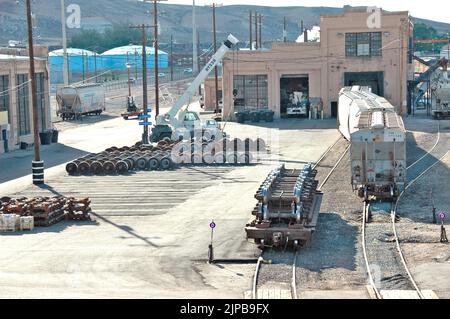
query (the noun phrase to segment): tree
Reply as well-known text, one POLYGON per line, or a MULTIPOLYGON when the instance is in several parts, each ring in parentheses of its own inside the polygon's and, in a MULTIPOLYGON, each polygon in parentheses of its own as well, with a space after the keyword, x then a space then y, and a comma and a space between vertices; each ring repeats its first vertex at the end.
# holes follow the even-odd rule
POLYGON ((82 30, 73 35, 70 39, 69 44, 70 47, 89 50, 94 50, 99 53, 103 52, 116 47, 127 45, 131 43, 140 43, 142 35, 138 30, 129 28, 128 24, 115 24, 112 28, 106 29, 103 33, 96 30, 82 30))
MULTIPOLYGON (((447 36, 444 34, 439 34, 436 29, 423 23, 415 23, 414 28, 414 40, 422 40, 441 39, 447 36)), ((428 44, 422 43, 416 43, 415 46, 415 51, 439 51, 446 43, 432 43, 428 44)))

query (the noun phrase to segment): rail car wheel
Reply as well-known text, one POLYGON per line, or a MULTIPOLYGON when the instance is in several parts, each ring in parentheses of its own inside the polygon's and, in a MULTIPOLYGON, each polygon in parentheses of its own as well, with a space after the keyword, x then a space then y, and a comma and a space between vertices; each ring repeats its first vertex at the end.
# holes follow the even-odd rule
POLYGON ((149 164, 149 169, 152 170, 156 170, 158 169, 160 165, 160 161, 156 158, 151 158, 149 161, 148 166, 149 164))

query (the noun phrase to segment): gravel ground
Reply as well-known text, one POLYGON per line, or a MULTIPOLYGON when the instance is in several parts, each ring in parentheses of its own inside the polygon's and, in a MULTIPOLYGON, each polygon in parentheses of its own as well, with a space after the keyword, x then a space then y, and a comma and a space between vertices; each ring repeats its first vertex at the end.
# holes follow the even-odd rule
MULTIPOLYGON (((270 260, 271 264, 262 264, 260 270, 258 280, 258 287, 267 288, 275 286, 289 286, 292 279, 292 264, 294 260, 294 253, 289 251, 284 252, 268 249, 262 255, 265 260, 270 260)), ((316 179, 320 182, 322 181, 332 168, 337 160, 340 156, 347 145, 348 145, 346 139, 341 138, 326 156, 322 160, 317 167, 318 172, 316 179)), ((319 225, 321 224, 321 220, 319 218, 319 225)), ((301 255, 299 253, 299 260, 301 255)))
MULTIPOLYGON (((359 220, 362 209, 361 200, 352 192, 350 180, 349 156, 348 152, 323 188, 324 195, 318 225, 311 241, 307 246, 300 250, 297 262, 297 291, 312 290, 332 290, 353 289, 365 285, 365 270, 362 266, 358 242, 359 232, 359 220)), ((337 144, 336 150, 318 167, 319 173, 322 167, 333 167, 347 145, 347 141, 337 144)), ((320 172, 319 181, 330 171, 320 172)))
MULTIPOLYGON (((440 163, 431 168, 428 172, 409 187, 400 200, 397 209, 400 220, 396 225, 400 243, 411 271, 417 283, 421 289, 433 289, 440 298, 450 298, 450 283, 448 279, 450 275, 450 259, 449 244, 440 243, 440 225, 432 224, 432 214, 433 200, 437 211, 450 211, 450 190, 447 185, 450 178, 450 155, 446 155, 440 163)), ((440 121, 443 133, 441 136, 442 144, 436 152, 440 154, 450 148, 449 141, 450 134, 446 132, 450 126, 450 121, 440 121)), ((447 225, 447 238, 449 229, 447 225)), ((437 153, 435 157, 440 157, 437 153)))
MULTIPOLYGON (((368 283, 361 243, 361 223, 362 201, 351 190, 349 160, 347 154, 323 188, 324 194, 318 225, 311 242, 301 249, 297 261, 297 289, 299 293, 310 290, 332 290, 359 289, 368 283)), ((434 289, 440 297, 450 296, 450 282, 446 280, 437 284, 432 280, 437 276, 431 271, 447 265, 446 273, 450 274, 448 245, 439 243, 440 226, 430 224, 431 214, 430 187, 434 187, 434 198, 438 210, 444 210, 450 206, 450 194, 446 183, 450 180, 450 171, 447 164, 438 164, 405 193, 398 208, 400 215, 397 222, 397 229, 402 247, 422 289, 434 289)), ((402 264, 395 245, 390 217, 390 205, 374 205, 371 220, 366 229, 368 256, 377 285, 382 289, 413 289, 402 264)), ((409 166, 421 157, 436 144, 438 122, 428 119, 411 118, 404 121, 407 129, 407 162, 409 166)), ((270 259, 272 263, 263 265, 260 272, 259 287, 279 286, 288 289, 292 274, 293 253, 287 252, 265 251, 264 259, 270 259)), ((440 121, 441 138, 431 156, 426 157, 409 171, 410 180, 417 176, 444 154, 450 147, 449 121, 440 121)), ((326 156, 318 167, 318 181, 323 180, 330 170, 347 144, 344 140, 338 142, 332 151, 326 156)))

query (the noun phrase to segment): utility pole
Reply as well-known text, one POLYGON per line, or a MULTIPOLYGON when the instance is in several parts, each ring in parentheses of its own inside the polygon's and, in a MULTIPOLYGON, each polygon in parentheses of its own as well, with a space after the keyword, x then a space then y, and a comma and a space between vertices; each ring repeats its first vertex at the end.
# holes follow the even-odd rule
MULTIPOLYGON (((155 120, 159 113, 159 79, 158 75, 159 73, 158 50, 158 9, 157 5, 158 1, 168 1, 166 0, 149 0, 152 1, 153 3, 154 19, 153 23, 154 33, 154 55, 155 59, 154 64, 155 86, 155 120)), ((148 1, 148 0, 141 0, 145 3, 149 2, 148 1)))
POLYGON ((86 82, 89 82, 90 77, 89 70, 89 57, 87 51, 86 54, 86 82))
POLYGON ((40 157, 40 144, 38 132, 38 108, 37 104, 36 81, 35 71, 34 56, 33 37, 32 24, 32 20, 30 0, 26 0, 26 9, 27 19, 28 35, 29 57, 29 69, 31 82, 32 100, 33 125, 34 145, 34 161, 32 161, 32 170, 33 184, 37 185, 44 183, 44 163, 40 157))
MULTIPOLYGON (((130 28, 141 29, 142 31, 142 75, 143 97, 143 114, 146 115, 148 114, 148 106, 147 83, 147 67, 146 40, 146 29, 152 27, 149 25, 142 24, 135 26, 130 26, 130 28)), ((142 137, 142 144, 148 144, 149 140, 148 131, 148 127, 146 124, 149 120, 146 118, 144 118, 144 126, 143 130, 144 130, 142 137)))
POLYGON ((84 84, 85 80, 85 59, 84 52, 82 52, 82 81, 84 84))
POLYGON ((99 82, 98 81, 97 74, 97 54, 98 53, 94 52, 94 69, 95 79, 95 83, 99 82))
POLYGON ((287 37, 286 22, 286 17, 284 17, 283 20, 283 42, 287 42, 287 37))
POLYGON ((137 84, 138 78, 138 71, 137 56, 137 51, 135 47, 134 59, 135 67, 135 80, 137 84))
MULTIPOLYGON (((219 113, 219 100, 218 93, 219 89, 218 88, 218 69, 217 64, 214 69, 215 81, 215 114, 219 113)), ((215 11, 216 5, 214 2, 212 6, 213 12, 213 30, 214 52, 217 52, 217 45, 216 26, 216 13, 215 11)))
POLYGON ((198 68, 198 64, 197 60, 198 58, 197 45, 197 36, 196 23, 195 4, 195 0, 193 0, 192 11, 192 22, 193 42, 193 57, 192 61, 193 65, 193 74, 197 74, 199 70, 198 68))
POLYGON ((262 14, 259 14, 259 48, 262 49, 262 14))
POLYGON ((63 66, 63 77, 64 85, 66 86, 69 84, 68 71, 67 46, 66 23, 65 12, 65 4, 64 0, 61 0, 61 14, 62 34, 63 54, 63 61, 64 59, 63 66))
POLYGON ((255 10, 254 20, 256 21, 254 21, 255 31, 255 49, 258 50, 258 14, 255 10))
POLYGON ((130 97, 132 96, 131 93, 131 87, 130 74, 130 70, 131 66, 129 62, 129 54, 127 51, 126 58, 126 62, 127 60, 126 64, 128 79, 128 94, 129 92, 128 96, 130 97))
POLYGON ((158 74, 159 76, 158 54, 158 17, 157 4, 157 0, 153 0, 154 8, 154 54, 155 60, 154 64, 155 68, 154 67, 155 79, 155 120, 159 113, 159 79, 158 74))
MULTIPOLYGON (((201 68, 200 63, 200 35, 198 30, 197 32, 197 61, 196 61, 198 66, 198 70, 202 69, 201 68)), ((202 93, 201 90, 201 86, 199 86, 199 95, 200 97, 202 93)))
POLYGON ((249 36, 250 46, 250 50, 254 49, 253 48, 252 41, 253 43, 252 34, 253 36, 252 31, 252 12, 250 9, 249 16, 249 36))
POLYGON ((171 35, 170 42, 170 81, 173 81, 173 35, 171 35))

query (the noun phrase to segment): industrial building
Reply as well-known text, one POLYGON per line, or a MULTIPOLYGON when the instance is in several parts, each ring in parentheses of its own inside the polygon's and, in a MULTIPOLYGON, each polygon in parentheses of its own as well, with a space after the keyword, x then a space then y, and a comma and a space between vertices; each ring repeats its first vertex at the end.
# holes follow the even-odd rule
MULTIPOLYGON (((33 139, 32 103, 30 79, 29 74, 29 64, 28 49, 0 49, 0 154, 11 150, 20 148, 21 143, 33 144, 33 139)), ((51 128, 51 118, 49 98, 49 69, 47 61, 48 49, 42 46, 36 46, 34 51, 35 53, 35 61, 38 113, 39 133, 51 128)))
POLYGON ((340 14, 322 15, 320 21, 320 42, 291 43, 287 42, 274 43, 270 50, 251 50, 228 53, 224 61, 223 88, 224 118, 233 118, 234 112, 244 109, 271 108, 277 118, 287 115, 286 109, 294 92, 299 92, 306 98, 321 98, 324 117, 337 117, 338 92, 342 87, 352 85, 366 85, 371 87, 373 92, 386 98, 395 106, 398 112, 402 114, 406 113, 407 87, 407 80, 413 78, 412 43, 413 26, 408 12, 392 12, 380 11, 379 26, 372 21, 374 13, 366 8, 351 8, 340 14))
MULTIPOLYGON (((67 48, 68 64, 69 73, 88 74, 92 77, 94 73, 101 73, 107 71, 125 72, 127 69, 127 61, 132 69, 142 69, 142 46, 138 45, 129 45, 111 49, 101 54, 97 54, 91 51, 87 50, 72 48, 67 48)), ((51 83, 63 83, 63 49, 49 52, 49 59, 51 74, 51 83)), ((147 68, 154 68, 155 56, 155 52, 153 47, 146 47, 147 59, 147 68)), ((158 62, 160 68, 168 68, 168 55, 165 51, 158 50, 158 62)))

